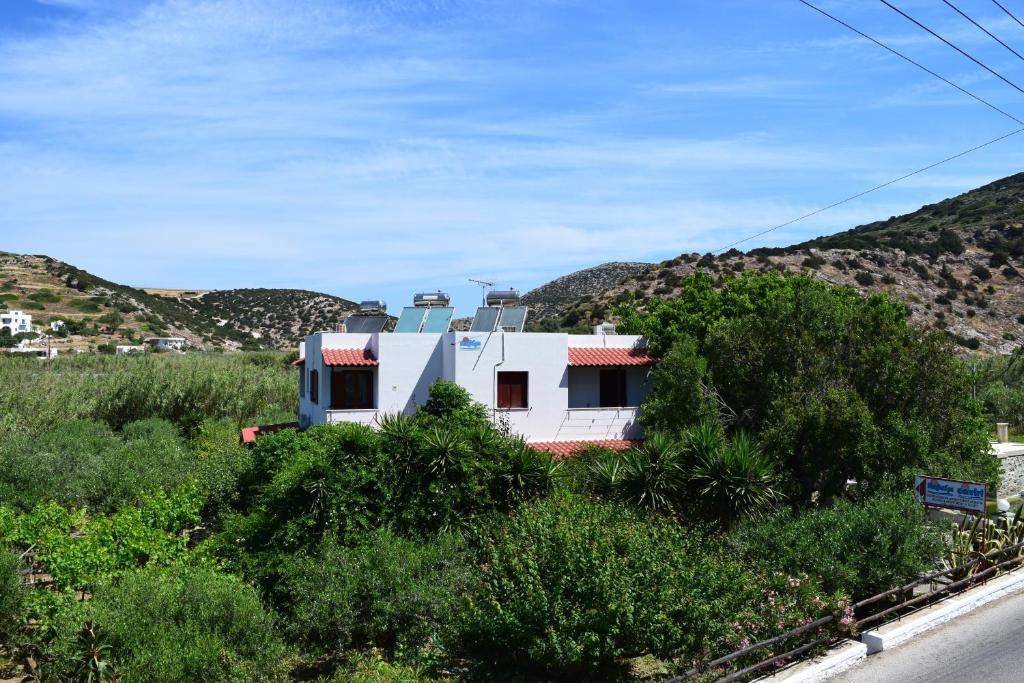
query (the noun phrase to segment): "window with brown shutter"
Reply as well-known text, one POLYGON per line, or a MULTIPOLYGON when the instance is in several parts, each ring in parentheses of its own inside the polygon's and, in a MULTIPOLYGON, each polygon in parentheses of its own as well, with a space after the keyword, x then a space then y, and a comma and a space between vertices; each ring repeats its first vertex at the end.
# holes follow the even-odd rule
POLYGON ((528 372, 497 372, 497 409, 521 409, 528 408, 528 372))
POLYGON ((626 379, 626 370, 622 368, 605 368, 600 370, 600 407, 622 407, 627 406, 626 379))
POLYGON ((347 410, 370 409, 374 408, 373 389, 373 372, 364 370, 335 369, 332 374, 331 389, 331 410, 347 410))

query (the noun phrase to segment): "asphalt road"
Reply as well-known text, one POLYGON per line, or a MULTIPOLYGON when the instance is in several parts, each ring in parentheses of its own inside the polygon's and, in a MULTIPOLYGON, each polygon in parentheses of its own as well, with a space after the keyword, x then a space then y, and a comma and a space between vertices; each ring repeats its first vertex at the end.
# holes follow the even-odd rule
POLYGON ((1024 681, 1024 592, 996 601, 934 629, 894 649, 869 656, 864 663, 831 680, 846 683, 881 683, 889 681, 903 683, 1019 683, 1024 681))

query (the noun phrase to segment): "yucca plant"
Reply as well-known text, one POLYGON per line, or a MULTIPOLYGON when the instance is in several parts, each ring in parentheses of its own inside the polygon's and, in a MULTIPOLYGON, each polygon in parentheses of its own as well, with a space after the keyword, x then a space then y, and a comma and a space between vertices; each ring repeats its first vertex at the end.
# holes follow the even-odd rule
POLYGON ((990 560, 978 562, 968 569, 968 564, 990 553, 1024 543, 1024 520, 1022 514, 1024 503, 1021 503, 1012 519, 1001 515, 994 519, 980 516, 964 518, 959 524, 954 526, 949 550, 947 555, 946 564, 950 569, 965 568, 968 574, 974 574, 984 570, 990 565, 1011 559, 1024 557, 1024 548, 1018 548, 1011 552, 1000 554, 990 560))
POLYGON ((711 458, 725 447, 726 443, 725 436, 719 424, 712 420, 705 420, 686 429, 680 436, 681 453, 691 466, 703 459, 711 458))
POLYGON ((777 477, 771 462, 759 451, 753 441, 746 433, 740 432, 718 449, 700 453, 689 477, 699 497, 699 506, 705 513, 719 521, 725 528, 730 528, 739 517, 759 517, 776 504, 781 498, 776 487, 777 477))
POLYGON ((685 479, 681 465, 681 450, 678 442, 666 433, 653 433, 642 445, 628 449, 621 458, 622 473, 615 487, 620 497, 634 505, 653 511, 668 512, 678 508, 677 501, 684 484, 685 479))
POLYGON ((609 449, 600 449, 600 452, 585 455, 591 459, 583 475, 586 485, 598 495, 609 497, 614 496, 623 476, 622 454, 609 449))
POLYGON ((519 501, 548 494, 557 487, 562 476, 562 463, 554 458, 550 452, 537 451, 520 438, 509 439, 509 453, 506 467, 499 477, 504 487, 503 495, 511 502, 519 501))
POLYGON ((458 432, 435 426, 427 432, 424 438, 424 444, 429 460, 429 467, 432 473, 451 476, 460 470, 470 452, 469 447, 458 432))

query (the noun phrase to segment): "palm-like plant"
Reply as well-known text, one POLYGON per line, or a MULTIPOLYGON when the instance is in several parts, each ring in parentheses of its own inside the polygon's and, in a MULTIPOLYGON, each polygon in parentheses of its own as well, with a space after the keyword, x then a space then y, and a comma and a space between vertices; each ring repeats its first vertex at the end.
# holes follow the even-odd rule
POLYGON ((601 452, 588 456, 591 458, 584 475, 587 483, 597 495, 613 496, 617 490, 623 476, 622 457, 620 453, 607 449, 600 449, 601 452))
POLYGON ((654 433, 640 446, 628 449, 623 455, 621 461, 622 473, 617 488, 621 496, 634 505, 653 511, 671 511, 677 507, 678 496, 683 487, 684 479, 681 463, 681 449, 679 443, 666 433, 654 433))
POLYGON ((781 499, 775 484, 777 480, 772 463, 761 453, 748 435, 741 432, 717 450, 700 452, 689 476, 700 497, 699 503, 703 510, 728 528, 741 516, 760 516, 781 499))
POLYGON ((562 463, 554 458, 551 453, 537 451, 520 438, 508 439, 510 451, 505 469, 499 476, 504 485, 506 499, 513 502, 547 494, 556 488, 562 476, 561 468, 562 463))
POLYGON ((469 447, 458 432, 454 430, 444 429, 436 426, 427 432, 424 439, 425 449, 429 459, 429 468, 432 473, 451 477, 458 474, 462 469, 470 452, 469 447))

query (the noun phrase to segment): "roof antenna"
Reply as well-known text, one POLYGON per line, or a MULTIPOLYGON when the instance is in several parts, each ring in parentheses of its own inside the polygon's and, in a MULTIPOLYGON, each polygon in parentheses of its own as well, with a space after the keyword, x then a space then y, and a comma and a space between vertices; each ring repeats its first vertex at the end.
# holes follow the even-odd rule
POLYGON ((486 299, 487 287, 493 287, 495 283, 477 279, 469 278, 468 280, 481 286, 482 294, 482 306, 486 307, 487 305, 486 299))

